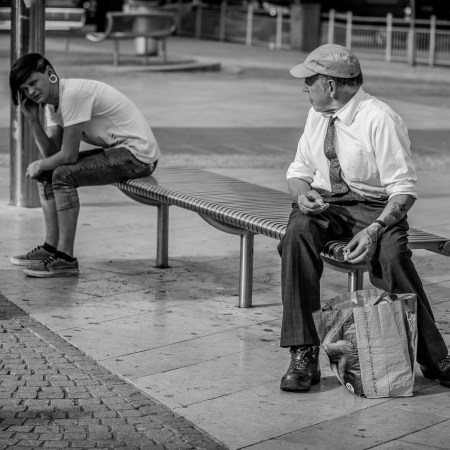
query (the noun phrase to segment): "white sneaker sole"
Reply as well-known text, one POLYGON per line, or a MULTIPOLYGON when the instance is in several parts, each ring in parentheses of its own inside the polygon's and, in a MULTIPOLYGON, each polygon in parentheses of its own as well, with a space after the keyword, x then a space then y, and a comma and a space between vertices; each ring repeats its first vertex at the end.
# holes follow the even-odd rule
POLYGON ((59 271, 51 271, 51 272, 29 269, 25 269, 24 274, 31 277, 48 278, 61 277, 78 276, 79 274, 79 269, 66 269, 59 271))
POLYGON ((18 259, 14 257, 11 257, 10 262, 15 265, 20 266, 28 266, 37 265, 43 261, 44 260, 26 260, 18 259))

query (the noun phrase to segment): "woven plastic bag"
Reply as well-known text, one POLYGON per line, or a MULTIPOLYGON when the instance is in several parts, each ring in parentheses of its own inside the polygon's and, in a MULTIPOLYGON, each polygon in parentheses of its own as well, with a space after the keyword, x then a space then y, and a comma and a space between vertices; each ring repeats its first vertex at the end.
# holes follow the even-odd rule
POLYGON ((351 292, 335 297, 320 310, 312 313, 318 335, 322 346, 329 357, 331 368, 341 383, 356 395, 371 398, 412 396, 414 382, 414 369, 417 349, 416 294, 390 294, 377 289, 351 292))

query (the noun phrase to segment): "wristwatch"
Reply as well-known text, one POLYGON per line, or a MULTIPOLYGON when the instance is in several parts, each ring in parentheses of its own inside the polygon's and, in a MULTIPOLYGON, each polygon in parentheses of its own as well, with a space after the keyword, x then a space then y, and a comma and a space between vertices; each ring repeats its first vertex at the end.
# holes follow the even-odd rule
POLYGON ((373 223, 377 223, 382 227, 382 231, 381 235, 383 235, 387 229, 388 227, 386 223, 383 221, 378 219, 373 222, 373 223))

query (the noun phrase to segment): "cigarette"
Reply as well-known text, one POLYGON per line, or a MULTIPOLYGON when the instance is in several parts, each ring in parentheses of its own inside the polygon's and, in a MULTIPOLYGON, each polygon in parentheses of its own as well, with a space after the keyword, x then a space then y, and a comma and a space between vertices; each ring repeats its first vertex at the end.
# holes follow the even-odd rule
POLYGON ((318 204, 320 205, 318 206, 324 207, 325 205, 325 203, 324 203, 322 198, 319 198, 314 201, 318 204))

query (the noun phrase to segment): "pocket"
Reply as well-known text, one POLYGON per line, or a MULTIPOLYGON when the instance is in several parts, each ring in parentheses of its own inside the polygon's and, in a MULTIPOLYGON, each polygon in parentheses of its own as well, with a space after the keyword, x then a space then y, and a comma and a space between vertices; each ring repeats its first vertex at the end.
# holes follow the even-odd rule
POLYGON ((369 159, 367 154, 361 146, 356 146, 351 148, 347 148, 341 152, 343 157, 340 160, 340 164, 343 171, 346 177, 351 181, 365 181, 369 179, 371 175, 371 168, 369 159))

